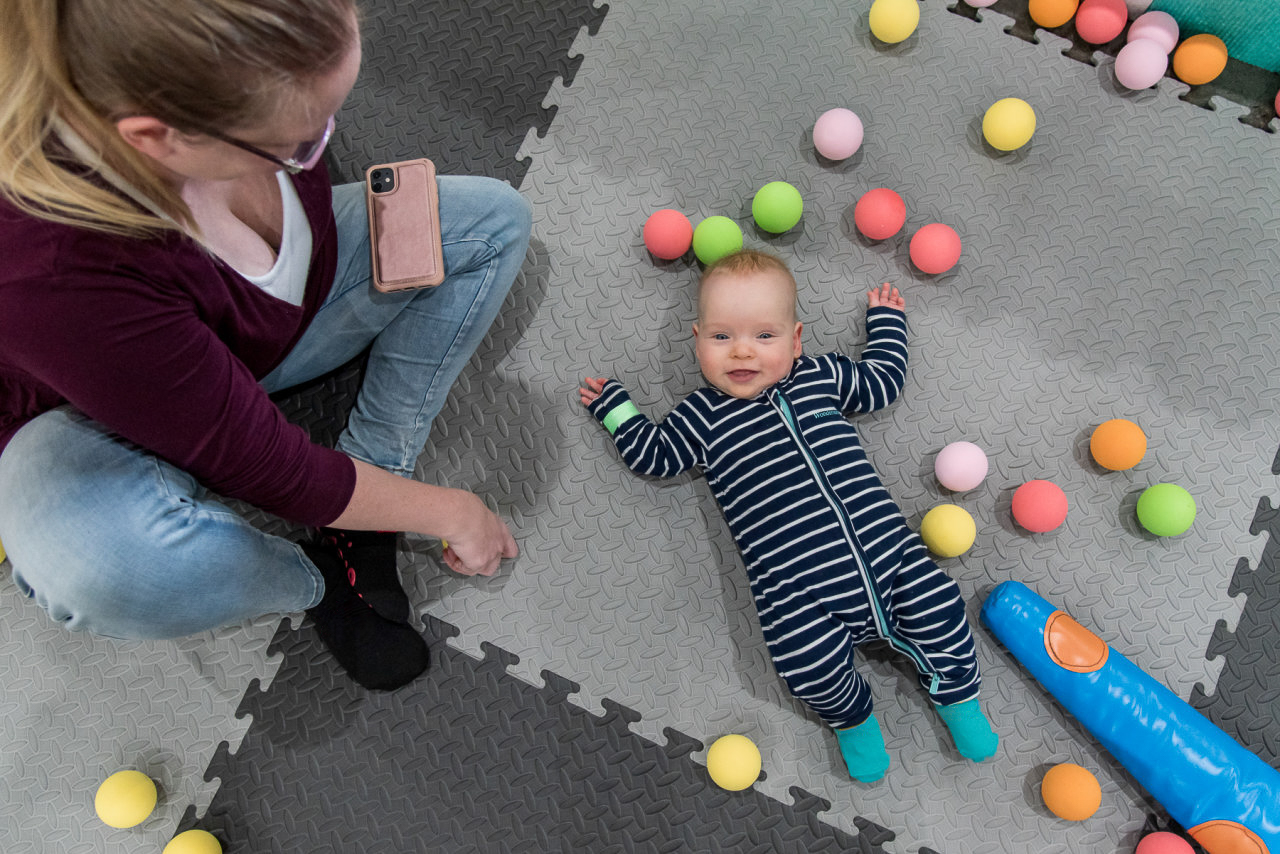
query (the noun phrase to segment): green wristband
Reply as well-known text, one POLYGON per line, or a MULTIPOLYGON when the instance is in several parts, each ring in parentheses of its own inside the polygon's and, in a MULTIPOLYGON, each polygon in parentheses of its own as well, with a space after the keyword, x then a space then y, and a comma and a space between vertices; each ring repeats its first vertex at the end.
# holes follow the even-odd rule
POLYGON ((602 420, 603 425, 611 435, 615 434, 618 428, 633 416, 641 414, 633 401, 627 400, 611 410, 606 415, 602 420))

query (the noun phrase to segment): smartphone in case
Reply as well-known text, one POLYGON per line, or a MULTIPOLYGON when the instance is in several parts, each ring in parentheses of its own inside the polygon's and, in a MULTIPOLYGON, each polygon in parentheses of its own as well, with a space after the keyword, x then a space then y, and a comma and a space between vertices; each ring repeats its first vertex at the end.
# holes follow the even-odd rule
POLYGON ((366 191, 372 260, 373 286, 381 292, 394 292, 438 285, 445 279, 438 205, 438 191, 434 164, 429 159, 419 158, 372 166, 366 172, 366 191))

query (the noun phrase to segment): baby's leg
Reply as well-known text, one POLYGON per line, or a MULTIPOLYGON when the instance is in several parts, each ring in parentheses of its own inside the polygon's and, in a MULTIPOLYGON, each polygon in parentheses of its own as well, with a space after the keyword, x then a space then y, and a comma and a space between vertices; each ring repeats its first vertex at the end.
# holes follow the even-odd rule
POLYGON ((998 737, 992 730, 977 701, 981 680, 973 638, 958 586, 929 558, 922 544, 917 548, 904 549, 905 564, 898 574, 890 599, 890 616, 895 632, 919 654, 912 656, 920 673, 921 685, 925 687, 952 735, 960 754, 973 761, 981 761, 993 755, 998 745, 998 737))
POLYGON ((883 776, 890 763, 878 723, 872 714, 872 699, 868 683, 854 670, 854 637, 848 626, 828 612, 823 603, 803 596, 788 603, 794 606, 788 614, 778 618, 775 608, 762 611, 762 628, 776 668, 794 696, 806 703, 836 732, 841 752, 851 776, 863 782, 873 782, 883 776), (798 599, 805 599, 805 604, 796 606, 798 599), (776 618, 765 623, 765 617, 776 618))

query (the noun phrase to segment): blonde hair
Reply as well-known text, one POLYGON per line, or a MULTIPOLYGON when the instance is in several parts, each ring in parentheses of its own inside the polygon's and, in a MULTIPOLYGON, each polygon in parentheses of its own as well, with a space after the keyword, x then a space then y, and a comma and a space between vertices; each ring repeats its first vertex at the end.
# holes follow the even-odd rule
POLYGON ((151 115, 183 133, 198 133, 202 128, 233 129, 265 120, 292 88, 333 70, 345 55, 355 34, 352 23, 356 0, 0 0, 7 10, 0 39, 0 195, 31 216, 115 234, 141 237, 192 224, 190 211, 174 188, 161 179, 151 160, 122 139, 113 122, 128 115, 151 115), (94 172, 115 175, 157 210, 145 211, 94 177, 94 172), (85 142, 95 162, 78 162, 58 137, 61 122, 85 142))
POLYGON ((781 274, 790 285, 790 301, 794 311, 797 294, 797 285, 793 274, 785 262, 779 257, 769 253, 752 249, 742 249, 718 260, 707 266, 699 281, 698 317, 703 317, 702 293, 704 285, 715 275, 745 276, 758 273, 773 272, 781 274))

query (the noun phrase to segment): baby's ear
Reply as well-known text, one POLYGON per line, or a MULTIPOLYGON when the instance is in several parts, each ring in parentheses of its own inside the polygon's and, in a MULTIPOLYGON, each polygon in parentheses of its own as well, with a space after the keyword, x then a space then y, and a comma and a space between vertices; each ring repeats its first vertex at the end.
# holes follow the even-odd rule
POLYGON ((692 336, 696 339, 698 336, 698 326, 696 322, 692 324, 691 332, 692 330, 692 336))
POLYGON ((802 335, 803 323, 798 321, 795 324, 793 348, 793 357, 797 358, 802 355, 802 335))

